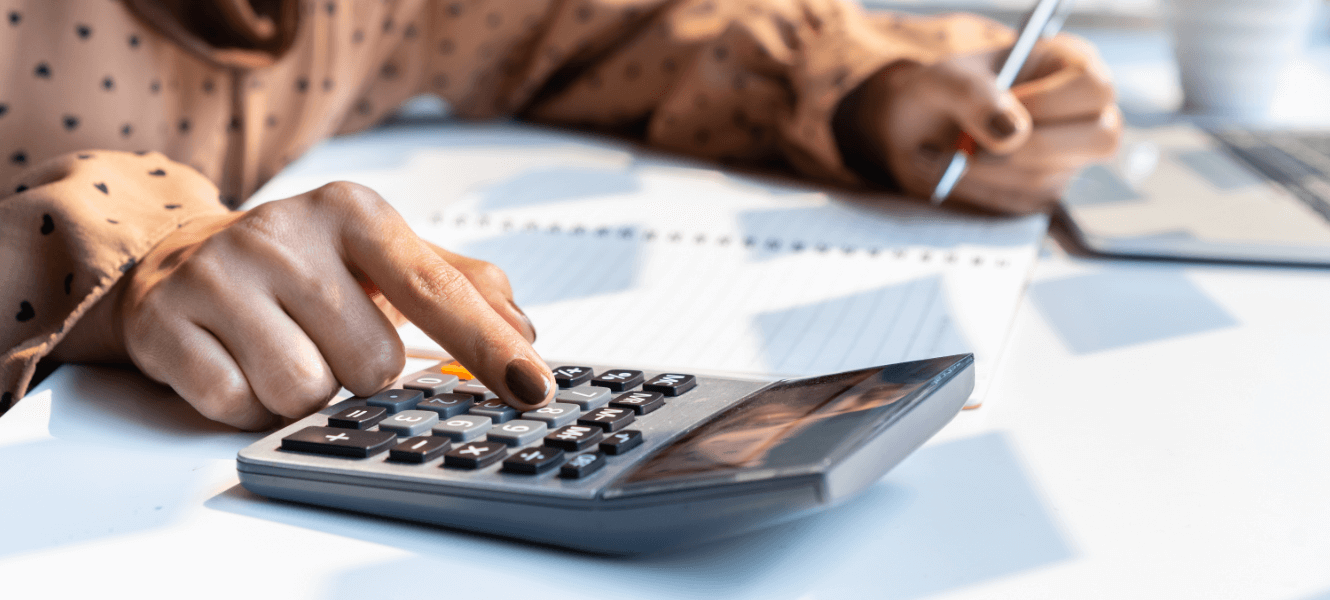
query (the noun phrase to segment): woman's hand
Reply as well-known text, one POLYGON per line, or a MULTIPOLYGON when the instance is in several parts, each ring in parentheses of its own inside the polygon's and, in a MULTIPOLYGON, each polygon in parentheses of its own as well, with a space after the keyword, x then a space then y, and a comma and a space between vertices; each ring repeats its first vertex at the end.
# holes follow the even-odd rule
POLYGON ((98 327, 113 332, 108 342, 84 345, 132 360, 146 375, 171 386, 205 416, 244 429, 261 429, 277 424, 279 417, 300 418, 323 407, 342 386, 360 396, 372 394, 391 384, 404 368, 405 352, 389 315, 399 313, 414 322, 507 402, 523 411, 547 403, 555 388, 550 370, 530 345, 536 335, 525 315, 512 303, 508 280, 496 266, 436 249, 416 236, 399 214, 371 190, 351 183, 333 183, 303 195, 265 204, 246 212, 196 219, 174 233, 145 257, 57 348, 56 359, 78 359, 78 339, 96 337, 78 330, 98 327))
POLYGON ((1091 44, 1067 34, 1039 42, 1010 92, 997 90, 994 77, 1006 50, 959 56, 930 65, 898 62, 865 83, 858 121, 874 143, 882 161, 908 195, 929 198, 956 147, 956 138, 962 130, 976 141, 980 150, 971 160, 969 168, 949 198, 998 212, 1025 213, 1047 210, 1059 200, 1068 183, 1082 166, 1112 156, 1118 145, 1122 125, 1108 71, 1091 44))

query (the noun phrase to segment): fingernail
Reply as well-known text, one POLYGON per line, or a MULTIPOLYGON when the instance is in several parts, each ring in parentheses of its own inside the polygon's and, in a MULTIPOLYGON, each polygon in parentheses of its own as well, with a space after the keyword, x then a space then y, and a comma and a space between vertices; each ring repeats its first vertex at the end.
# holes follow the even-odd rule
POLYGON ((551 374, 525 358, 517 358, 510 362, 506 368, 505 381, 509 389, 517 400, 527 405, 533 406, 542 403, 553 386, 551 374))
POLYGON ((992 135, 999 139, 1004 139, 1012 135, 1016 130, 1016 124, 1013 118, 1006 112, 998 112, 993 115, 988 122, 988 127, 992 135))
POLYGON ((534 343, 537 337, 537 333, 533 323, 529 317, 518 307, 512 299, 509 299, 508 302, 510 306, 524 321, 531 334, 531 343, 534 343))

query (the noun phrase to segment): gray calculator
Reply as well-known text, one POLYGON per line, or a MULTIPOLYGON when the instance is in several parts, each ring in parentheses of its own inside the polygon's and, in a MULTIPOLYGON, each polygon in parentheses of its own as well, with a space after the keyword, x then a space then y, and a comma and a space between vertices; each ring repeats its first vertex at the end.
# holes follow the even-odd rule
POLYGON ((552 369, 560 388, 553 402, 537 410, 518 413, 454 362, 403 377, 399 386, 366 398, 349 398, 283 428, 239 452, 237 463, 241 485, 259 495, 600 553, 633 554, 747 532, 833 505, 869 486, 939 430, 962 408, 974 385, 973 356, 966 354, 800 379, 770 381, 593 365, 567 365, 552 369))

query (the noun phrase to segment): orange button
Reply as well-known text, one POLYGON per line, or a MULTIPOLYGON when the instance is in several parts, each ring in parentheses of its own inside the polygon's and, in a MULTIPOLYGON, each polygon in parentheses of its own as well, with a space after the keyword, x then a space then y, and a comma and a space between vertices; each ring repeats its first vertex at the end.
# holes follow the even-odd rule
POLYGON ((476 378, 467 369, 455 361, 440 366, 440 371, 445 374, 449 374, 457 376, 460 380, 470 380, 476 378))

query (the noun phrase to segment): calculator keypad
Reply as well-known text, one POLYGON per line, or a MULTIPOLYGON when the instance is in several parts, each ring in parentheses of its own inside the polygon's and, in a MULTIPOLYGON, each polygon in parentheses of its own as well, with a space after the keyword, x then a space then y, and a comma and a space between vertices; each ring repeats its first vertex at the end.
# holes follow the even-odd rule
POLYGON ((609 388, 611 391, 620 392, 636 387, 642 384, 644 380, 643 371, 620 369, 612 369, 603 372, 591 380, 591 385, 609 388))
POLYGON ((382 421, 388 414, 385 408, 377 406, 352 406, 329 417, 328 422, 329 427, 363 430, 370 428, 382 421))
POLYGON ((502 442, 510 446, 523 446, 540 438, 548 431, 545 422, 520 419, 495 426, 487 432, 487 439, 502 442))

